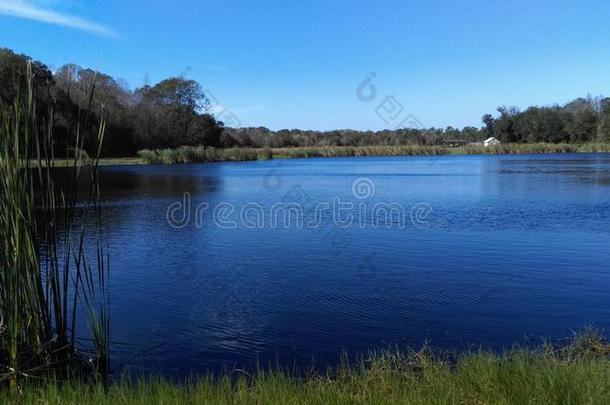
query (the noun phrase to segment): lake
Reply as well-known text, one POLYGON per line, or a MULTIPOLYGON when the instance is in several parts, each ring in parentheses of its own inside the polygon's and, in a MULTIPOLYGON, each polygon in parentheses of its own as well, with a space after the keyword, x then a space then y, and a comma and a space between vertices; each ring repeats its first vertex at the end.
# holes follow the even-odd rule
POLYGON ((334 365, 343 353, 351 354, 392 346, 418 348, 427 341, 432 347, 449 350, 480 346, 497 350, 543 338, 560 339, 589 324, 608 332, 610 319, 610 154, 568 155, 527 155, 303 159, 163 166, 118 166, 101 168, 105 242, 111 246, 111 351, 113 367, 126 363, 125 370, 183 375, 226 368, 273 364, 289 367, 334 365))

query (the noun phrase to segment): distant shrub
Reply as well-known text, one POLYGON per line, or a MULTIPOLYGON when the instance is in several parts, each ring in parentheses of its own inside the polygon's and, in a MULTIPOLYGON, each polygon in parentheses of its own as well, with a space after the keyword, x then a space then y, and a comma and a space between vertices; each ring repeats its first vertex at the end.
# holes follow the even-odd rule
POLYGON ((487 147, 480 145, 469 145, 458 147, 453 147, 434 145, 423 146, 419 145, 361 146, 341 146, 270 148, 259 149, 253 148, 239 148, 217 149, 212 147, 196 146, 182 146, 176 149, 148 150, 142 150, 138 152, 138 157, 146 163, 160 163, 165 164, 199 162, 237 161, 267 160, 277 158, 349 157, 354 156, 422 156, 456 154, 506 154, 529 153, 533 154, 548 153, 603 152, 610 152, 610 144, 598 143, 589 143, 580 145, 563 143, 559 144, 542 143, 524 144, 513 144, 507 143, 487 147))
POLYGON ((147 149, 145 149, 137 152, 137 157, 143 161, 144 162, 150 164, 158 163, 157 160, 157 156, 155 152, 151 150, 147 149))
POLYGON ((272 150, 268 148, 264 148, 260 153, 258 157, 261 160, 269 160, 273 159, 273 154, 272 150))

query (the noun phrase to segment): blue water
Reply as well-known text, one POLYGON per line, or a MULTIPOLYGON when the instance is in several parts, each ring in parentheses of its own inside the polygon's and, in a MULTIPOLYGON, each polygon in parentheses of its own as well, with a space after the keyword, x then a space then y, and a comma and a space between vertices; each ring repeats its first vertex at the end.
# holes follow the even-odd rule
POLYGON ((111 316, 112 362, 115 367, 127 361, 125 369, 179 374, 272 363, 289 367, 334 364, 343 352, 354 353, 396 345, 418 347, 425 342, 440 349, 459 350, 473 345, 498 349, 544 337, 558 340, 587 325, 610 330, 610 154, 590 155, 548 155, 340 158, 162 166, 107 167, 102 169, 104 236, 111 249, 111 316), (272 208, 278 203, 303 206, 303 225, 294 216, 290 223, 272 222, 272 208), (316 213, 315 206, 336 201, 353 205, 339 219, 328 210, 316 213), (261 222, 240 220, 243 207, 256 207, 263 215, 261 222), (388 216, 372 209, 380 202, 403 208, 388 216), (168 223, 168 207, 175 208, 173 224, 168 223), (190 196, 190 208, 185 203, 185 192, 190 196))

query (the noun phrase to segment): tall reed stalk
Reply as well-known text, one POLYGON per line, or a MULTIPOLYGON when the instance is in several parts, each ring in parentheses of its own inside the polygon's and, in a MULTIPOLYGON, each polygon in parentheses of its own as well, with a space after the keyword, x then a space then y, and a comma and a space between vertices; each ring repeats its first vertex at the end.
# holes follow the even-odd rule
MULTIPOLYGON (((0 381, 16 388, 21 382, 31 379, 50 378, 60 380, 95 377, 105 382, 108 372, 108 316, 107 299, 108 261, 101 243, 100 228, 96 226, 94 247, 87 246, 91 239, 87 237, 81 213, 94 212, 99 225, 99 191, 97 177, 97 164, 105 127, 104 113, 99 123, 97 137, 97 155, 92 168, 83 171, 76 157, 71 167, 69 180, 61 185, 55 182, 52 127, 53 119, 52 107, 39 120, 36 109, 32 69, 28 64, 26 88, 18 91, 13 106, 0 107, 0 381), (86 319, 90 327, 89 331, 78 330, 79 319, 86 319), (88 189, 85 203, 78 191, 84 187, 88 189), (86 252, 96 257, 90 261, 86 252)), ((74 127, 77 148, 82 149, 81 116, 74 127)))

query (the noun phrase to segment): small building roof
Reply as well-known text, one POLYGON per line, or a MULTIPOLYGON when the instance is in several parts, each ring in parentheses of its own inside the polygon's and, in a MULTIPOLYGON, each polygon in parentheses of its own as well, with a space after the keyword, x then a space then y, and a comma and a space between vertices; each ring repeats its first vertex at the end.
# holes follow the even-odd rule
POLYGON ((497 138, 493 137, 491 137, 487 139, 483 142, 491 142, 495 140, 496 142, 497 140, 497 138))

